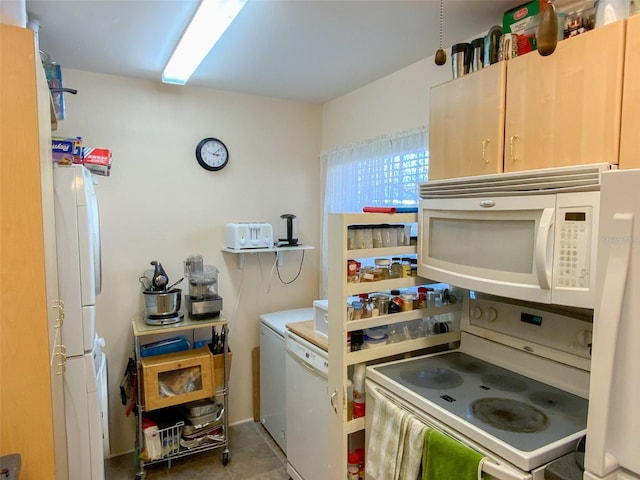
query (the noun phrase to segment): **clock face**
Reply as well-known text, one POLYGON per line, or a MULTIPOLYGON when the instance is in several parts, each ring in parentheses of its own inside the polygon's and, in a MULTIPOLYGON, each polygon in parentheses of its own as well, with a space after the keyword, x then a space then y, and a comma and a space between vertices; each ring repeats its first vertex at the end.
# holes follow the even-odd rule
POLYGON ((196 148, 196 158, 198 162, 204 169, 212 171, 220 170, 225 167, 229 159, 229 154, 227 149, 223 142, 215 138, 205 138, 199 142, 196 148))

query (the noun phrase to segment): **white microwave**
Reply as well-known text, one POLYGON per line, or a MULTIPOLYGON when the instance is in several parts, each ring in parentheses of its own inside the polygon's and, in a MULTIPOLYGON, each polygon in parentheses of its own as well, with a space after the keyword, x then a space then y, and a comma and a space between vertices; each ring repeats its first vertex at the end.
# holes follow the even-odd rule
POLYGON ((418 275, 432 280, 500 296, 529 301, 587 308, 595 308, 595 274, 598 233, 600 173, 613 167, 607 163, 574 167, 567 167, 424 182, 419 186, 420 202, 418 218, 418 275))

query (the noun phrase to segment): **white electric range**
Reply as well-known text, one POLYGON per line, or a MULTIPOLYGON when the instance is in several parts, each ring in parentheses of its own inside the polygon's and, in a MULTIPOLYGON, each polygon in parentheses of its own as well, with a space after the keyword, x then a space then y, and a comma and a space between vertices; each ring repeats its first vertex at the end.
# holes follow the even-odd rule
POLYGON ((415 415, 431 428, 436 428, 488 457, 482 468, 488 478, 507 479, 542 479, 545 465, 574 449, 585 433, 587 416, 592 318, 591 310, 569 309, 517 302, 470 292, 463 309, 461 342, 458 349, 371 366, 367 367, 367 422, 371 421, 375 398, 382 396, 415 415))

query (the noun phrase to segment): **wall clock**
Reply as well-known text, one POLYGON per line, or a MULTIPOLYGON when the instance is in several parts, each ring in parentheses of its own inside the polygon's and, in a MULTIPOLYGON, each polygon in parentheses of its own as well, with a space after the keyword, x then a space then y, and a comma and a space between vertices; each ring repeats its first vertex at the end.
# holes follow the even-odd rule
POLYGON ((205 169, 211 171, 216 171, 220 170, 226 166, 229 160, 229 153, 227 148, 221 140, 209 137, 202 140, 197 144, 195 152, 196 158, 200 166, 205 169))

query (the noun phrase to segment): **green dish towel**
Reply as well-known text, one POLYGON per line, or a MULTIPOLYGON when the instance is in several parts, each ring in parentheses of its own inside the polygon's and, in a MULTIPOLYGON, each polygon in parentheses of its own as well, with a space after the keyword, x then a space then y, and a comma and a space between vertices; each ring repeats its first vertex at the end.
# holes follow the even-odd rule
POLYGON ((428 429, 425 435, 422 463, 423 469, 422 480, 476 480, 482 478, 480 469, 484 456, 436 430, 428 429))

